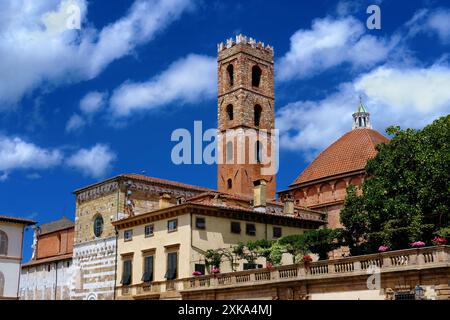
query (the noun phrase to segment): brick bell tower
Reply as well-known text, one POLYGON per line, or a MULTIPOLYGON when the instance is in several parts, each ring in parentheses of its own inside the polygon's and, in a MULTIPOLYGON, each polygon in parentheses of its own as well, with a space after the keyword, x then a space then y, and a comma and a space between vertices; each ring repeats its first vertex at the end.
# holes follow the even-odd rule
POLYGON ((249 196, 253 196, 254 182, 261 179, 267 180, 267 199, 275 199, 276 191, 276 172, 261 170, 269 167, 277 161, 274 150, 275 142, 272 131, 275 127, 274 98, 274 52, 272 47, 239 34, 235 39, 229 39, 224 43, 218 44, 218 179, 218 191, 249 196))

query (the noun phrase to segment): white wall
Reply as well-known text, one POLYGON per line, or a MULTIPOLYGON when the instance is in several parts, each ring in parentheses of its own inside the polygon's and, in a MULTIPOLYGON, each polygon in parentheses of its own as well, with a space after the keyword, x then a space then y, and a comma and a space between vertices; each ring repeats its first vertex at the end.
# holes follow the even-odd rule
POLYGON ((0 270, 3 274, 5 279, 3 298, 18 298, 19 275, 20 271, 22 241, 23 239, 23 230, 24 226, 20 224, 16 224, 2 221, 0 224, 0 229, 8 235, 8 250, 6 256, 0 256, 0 270))
POLYGON ((70 299, 70 288, 72 281, 73 270, 72 259, 68 260, 60 261, 57 264, 57 269, 55 262, 46 263, 39 265, 22 268, 20 282, 20 290, 19 292, 21 300, 56 300, 66 300, 70 299), (48 267, 50 264, 50 271, 48 271, 48 267))

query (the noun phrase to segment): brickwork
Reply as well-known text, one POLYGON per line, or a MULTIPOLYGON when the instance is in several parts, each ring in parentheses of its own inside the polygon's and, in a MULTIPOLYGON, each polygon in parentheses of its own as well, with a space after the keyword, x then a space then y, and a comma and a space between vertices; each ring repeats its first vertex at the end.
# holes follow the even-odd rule
POLYGON ((219 44, 218 63, 218 105, 219 155, 222 161, 218 166, 218 191, 251 196, 253 191, 253 182, 262 178, 268 181, 267 192, 267 199, 275 199, 276 183, 275 175, 261 175, 261 169, 267 165, 250 160, 255 159, 256 139, 263 140, 264 136, 259 135, 253 141, 248 138, 252 128, 258 135, 263 130, 267 130, 267 143, 263 143, 262 152, 266 152, 269 158, 272 154, 271 149, 274 142, 270 130, 274 129, 275 120, 274 79, 273 49, 260 43, 256 43, 253 39, 249 39, 239 35, 235 40, 228 40, 227 45, 219 44), (233 144, 233 156, 228 156, 227 144, 230 140, 223 137, 227 130, 237 130, 237 137, 231 140, 233 144), (255 85, 252 78, 254 68, 260 70, 259 84, 255 85), (237 156, 241 151, 244 157, 240 162, 237 156), (260 113, 255 111, 255 108, 260 108, 260 113), (232 117, 229 113, 232 108, 232 117), (226 162, 231 157, 232 161, 226 162), (242 139, 240 143, 238 136, 242 139), (252 159, 250 153, 254 154, 252 159))

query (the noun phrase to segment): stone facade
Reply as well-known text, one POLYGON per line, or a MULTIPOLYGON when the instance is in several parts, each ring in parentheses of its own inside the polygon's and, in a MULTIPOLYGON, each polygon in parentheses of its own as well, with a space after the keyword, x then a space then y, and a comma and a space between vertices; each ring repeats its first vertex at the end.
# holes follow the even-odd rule
POLYGON ((273 50, 270 46, 265 46, 261 42, 257 43, 253 40, 241 35, 233 39, 228 40, 226 44, 218 44, 218 141, 219 151, 218 180, 217 185, 218 191, 246 195, 252 195, 253 189, 253 182, 262 178, 268 181, 267 190, 267 199, 275 199, 276 189, 276 179, 275 174, 261 172, 261 168, 267 167, 267 164, 256 162, 256 141, 260 141, 261 154, 266 153, 273 163, 276 159, 272 159, 273 151, 276 146, 274 139, 271 134, 275 124, 274 73, 273 50), (235 135, 230 137, 230 130, 234 130, 235 135), (227 146, 230 142, 233 151, 227 146), (242 152, 242 158, 237 158, 242 152))
POLYGON ((175 205, 179 199, 193 196, 207 190, 206 189, 138 175, 121 175, 82 189, 75 191, 77 201, 76 205, 74 259, 74 273, 72 291, 71 295, 72 299, 100 299, 105 300, 114 299, 114 291, 116 275, 117 252, 116 235, 115 227, 112 225, 112 221, 153 211, 159 208, 161 195, 164 194, 168 195, 168 205, 175 205), (97 217, 101 217, 103 221, 102 234, 97 237, 94 233, 94 222, 97 217))

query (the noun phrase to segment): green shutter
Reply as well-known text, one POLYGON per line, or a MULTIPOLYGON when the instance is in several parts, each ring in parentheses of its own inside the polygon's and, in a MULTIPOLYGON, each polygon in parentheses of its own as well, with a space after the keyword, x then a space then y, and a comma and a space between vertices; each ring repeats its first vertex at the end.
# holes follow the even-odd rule
POLYGON ((142 280, 145 282, 149 282, 153 281, 153 256, 146 256, 144 262, 144 272, 142 280))

